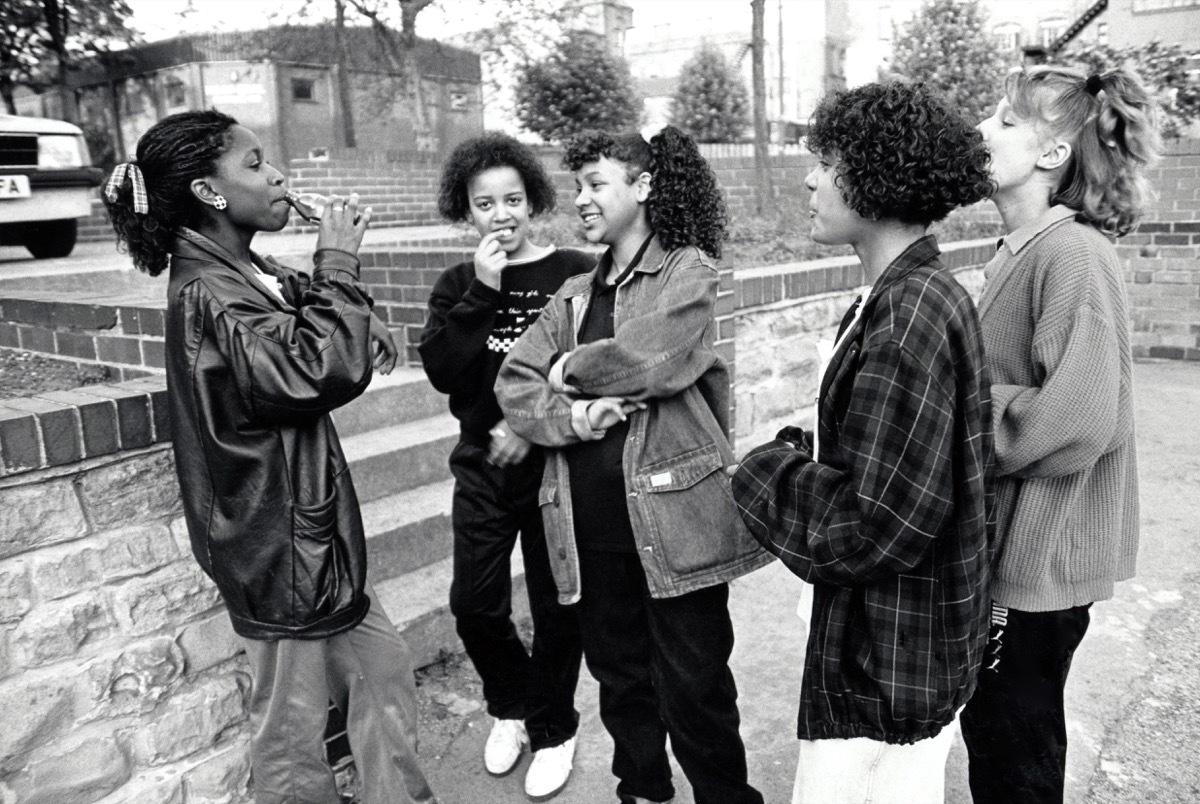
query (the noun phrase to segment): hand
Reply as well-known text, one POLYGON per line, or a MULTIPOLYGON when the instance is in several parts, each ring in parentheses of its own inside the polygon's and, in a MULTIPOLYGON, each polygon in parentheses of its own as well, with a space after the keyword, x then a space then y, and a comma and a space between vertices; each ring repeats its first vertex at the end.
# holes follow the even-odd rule
POLYGON ((525 459, 531 448, 531 443, 513 433, 504 420, 500 421, 490 432, 491 439, 488 460, 492 464, 502 467, 519 463, 525 459))
POLYGON ((476 278, 493 289, 499 290, 501 282, 501 273, 507 266, 507 255, 498 241, 501 231, 490 232, 482 238, 474 256, 474 266, 476 278))
POLYGON ((363 236, 372 216, 372 209, 368 207, 360 212, 358 205, 358 193, 352 193, 348 199, 338 196, 332 196, 328 205, 323 212, 320 224, 316 248, 319 250, 324 248, 340 250, 357 255, 363 236))
POLYGON ((370 335, 373 352, 374 371, 385 375, 390 374, 395 367, 398 357, 398 351, 390 331, 378 316, 372 313, 370 320, 370 335))
POLYGON ((589 403, 587 409, 588 425, 595 431, 605 431, 618 422, 626 420, 629 413, 646 408, 646 402, 633 402, 614 397, 601 397, 589 403))
POLYGON ((775 439, 785 441, 799 451, 812 455, 812 443, 810 437, 802 428, 795 426, 787 426, 782 429, 776 434, 775 439))

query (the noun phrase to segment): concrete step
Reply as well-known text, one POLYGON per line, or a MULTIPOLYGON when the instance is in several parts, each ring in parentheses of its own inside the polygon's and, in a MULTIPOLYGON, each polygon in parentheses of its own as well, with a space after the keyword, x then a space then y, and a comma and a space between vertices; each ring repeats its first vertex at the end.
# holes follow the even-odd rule
POLYGON ((388 496, 363 504, 361 508, 367 540, 368 566, 374 578, 384 580, 395 578, 451 556, 453 541, 450 514, 454 481, 446 480, 388 496))
POLYGON ((420 368, 399 366, 389 375, 375 374, 366 391, 356 399, 334 412, 333 416, 339 435, 344 438, 384 427, 388 427, 442 414, 447 410, 447 398, 432 387, 420 368))
MULTIPOLYGON (((447 558, 423 568, 389 580, 375 580, 373 567, 368 570, 379 602, 405 639, 412 652, 414 667, 422 667, 437 661, 441 655, 464 650, 456 633, 454 620, 449 608, 449 593, 452 576, 452 558, 447 558)), ((518 621, 529 617, 528 599, 524 579, 522 555, 518 547, 512 554, 513 619, 518 621)))
POLYGON ((449 413, 441 415, 372 430, 343 438, 342 447, 349 465, 360 502, 366 503, 450 478, 448 457, 458 438, 459 424, 449 413))

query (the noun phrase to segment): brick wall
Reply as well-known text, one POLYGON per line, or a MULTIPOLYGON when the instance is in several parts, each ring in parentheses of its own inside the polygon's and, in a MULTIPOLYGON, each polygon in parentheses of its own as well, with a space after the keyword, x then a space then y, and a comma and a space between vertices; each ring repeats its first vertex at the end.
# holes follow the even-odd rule
MULTIPOLYGON (((822 260, 739 271, 733 278, 735 346, 738 359, 733 388, 736 446, 740 453, 768 440, 785 424, 812 425, 812 407, 816 396, 817 342, 824 338, 832 339, 843 314, 852 303, 858 287, 865 283, 862 268, 855 257, 836 257, 822 260)), ((942 261, 976 299, 983 284, 982 267, 995 251, 994 241, 990 239, 942 245, 942 261)))
POLYGON ((1182 140, 1169 144, 1165 158, 1149 174, 1159 198, 1136 231, 1118 241, 1118 249, 1125 267, 1133 322, 1132 344, 1135 356, 1195 360, 1200 360, 1200 140, 1182 140))

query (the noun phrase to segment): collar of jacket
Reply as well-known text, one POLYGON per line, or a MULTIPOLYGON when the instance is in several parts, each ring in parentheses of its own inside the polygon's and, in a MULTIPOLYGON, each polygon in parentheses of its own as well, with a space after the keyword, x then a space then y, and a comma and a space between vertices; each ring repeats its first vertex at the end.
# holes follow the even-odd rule
POLYGON ((886 267, 872 287, 861 312, 841 341, 839 350, 832 356, 822 379, 818 397, 821 406, 831 383, 843 358, 859 340, 873 308, 887 291, 889 287, 901 281, 918 268, 937 259, 941 252, 933 235, 925 235, 912 243, 886 267))
MULTIPOLYGON (((269 291, 255 275, 252 266, 243 265, 230 251, 214 240, 193 230, 182 226, 175 230, 175 239, 170 249, 171 259, 171 284, 181 287, 199 276, 215 261, 235 271, 245 279, 248 285, 279 309, 292 310, 291 306, 269 291)), ((252 251, 251 258, 266 274, 278 275, 271 260, 263 257, 252 251)))
MULTIPOLYGON (((643 255, 641 260, 630 275, 638 273, 653 274, 661 271, 664 266, 669 252, 664 248, 660 239, 655 234, 643 255)), ((567 299, 582 296, 590 296, 595 274, 601 269, 603 260, 598 260, 597 267, 585 275, 587 281, 573 282, 569 285, 565 285, 564 295, 567 299)))

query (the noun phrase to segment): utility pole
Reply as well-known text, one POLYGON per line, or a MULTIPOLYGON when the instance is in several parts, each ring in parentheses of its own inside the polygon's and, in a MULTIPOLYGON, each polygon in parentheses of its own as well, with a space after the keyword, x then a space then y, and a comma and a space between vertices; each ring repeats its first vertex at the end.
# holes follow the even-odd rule
POLYGON ((752 36, 751 41, 753 96, 754 138, 754 157, 756 177, 756 211, 760 214, 774 207, 774 194, 769 163, 766 85, 764 58, 764 36, 765 0, 751 0, 752 12, 752 36))

